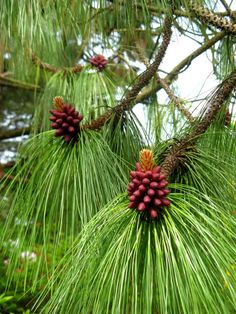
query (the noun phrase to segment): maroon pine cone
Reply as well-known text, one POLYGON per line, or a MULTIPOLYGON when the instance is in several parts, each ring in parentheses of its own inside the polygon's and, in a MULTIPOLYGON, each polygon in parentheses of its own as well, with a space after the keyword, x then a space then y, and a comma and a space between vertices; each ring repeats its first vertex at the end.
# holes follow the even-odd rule
POLYGON ((128 192, 130 203, 128 208, 134 208, 150 217, 153 219, 157 219, 163 207, 166 207, 170 205, 170 201, 166 197, 170 192, 167 188, 168 182, 166 179, 165 175, 161 174, 161 170, 160 166, 156 166, 156 167, 150 170, 145 171, 140 168, 140 163, 136 163, 136 167, 135 171, 131 171, 130 174, 132 181, 128 186, 128 192))
POLYGON ((97 55, 91 58, 90 59, 90 63, 97 68, 98 72, 99 71, 103 70, 106 66, 108 62, 106 58, 102 55, 97 55))
POLYGON ((51 127, 52 125, 52 128, 56 129, 55 135, 56 137, 63 136, 66 143, 67 142, 68 143, 73 139, 77 140, 79 132, 80 132, 80 123, 83 118, 83 116, 78 113, 72 105, 68 104, 61 103, 59 108, 50 110, 50 114, 54 115, 49 118, 52 122, 51 127))

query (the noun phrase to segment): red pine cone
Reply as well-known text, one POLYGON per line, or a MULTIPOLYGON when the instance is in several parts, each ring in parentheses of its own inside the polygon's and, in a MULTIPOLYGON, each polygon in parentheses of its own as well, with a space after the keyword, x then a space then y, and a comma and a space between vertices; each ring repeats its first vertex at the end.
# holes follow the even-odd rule
POLYGON ((49 118, 52 122, 51 127, 52 125, 52 128, 56 129, 55 135, 56 137, 63 136, 65 141, 68 143, 73 139, 77 140, 79 132, 80 132, 80 123, 83 118, 83 116, 78 113, 72 105, 63 103, 59 109, 54 109, 50 110, 50 114, 54 115, 49 118))
POLYGON ((160 166, 156 166, 156 167, 150 170, 145 171, 140 167, 140 163, 136 163, 136 167, 135 171, 130 171, 130 176, 132 180, 128 186, 128 192, 130 203, 128 208, 134 208, 143 213, 153 219, 157 219, 163 207, 166 207, 170 205, 170 201, 166 197, 170 192, 167 188, 168 182, 166 179, 165 175, 161 174, 161 170, 160 166))
POLYGON ((106 66, 108 62, 106 58, 102 55, 97 55, 91 58, 90 59, 90 63, 97 68, 98 72, 99 71, 103 70, 106 66))

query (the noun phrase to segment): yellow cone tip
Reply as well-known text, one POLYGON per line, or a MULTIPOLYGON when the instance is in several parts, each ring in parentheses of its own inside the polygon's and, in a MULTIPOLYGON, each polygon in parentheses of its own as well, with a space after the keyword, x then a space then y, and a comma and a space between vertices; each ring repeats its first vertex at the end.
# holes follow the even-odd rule
POLYGON ((154 158, 153 156, 153 152, 151 150, 147 149, 143 149, 142 151, 141 149, 139 156, 141 169, 144 171, 147 171, 153 169, 155 166, 154 158))
POLYGON ((57 109, 61 109, 63 105, 64 102, 63 97, 59 96, 57 96, 53 98, 53 104, 57 109))

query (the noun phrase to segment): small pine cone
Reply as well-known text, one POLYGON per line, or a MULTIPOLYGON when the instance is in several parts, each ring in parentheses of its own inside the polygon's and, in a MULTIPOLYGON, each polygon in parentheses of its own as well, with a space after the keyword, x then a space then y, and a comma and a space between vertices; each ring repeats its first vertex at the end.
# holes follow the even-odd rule
POLYGON ((170 192, 167 188, 168 182, 166 179, 165 175, 161 174, 161 169, 159 165, 151 169, 142 170, 141 163, 136 163, 136 167, 135 171, 130 172, 131 181, 128 186, 128 193, 130 202, 129 204, 129 208, 133 208, 144 214, 152 219, 157 219, 162 211, 163 207, 167 207, 170 205, 170 201, 166 197, 170 192))
POLYGON ((78 139, 78 135, 80 131, 80 123, 83 118, 83 116, 79 114, 71 104, 65 104, 61 102, 59 106, 56 107, 59 109, 53 109, 49 112, 53 115, 49 118, 52 122, 51 126, 56 130, 55 135, 57 137, 63 136, 65 141, 65 142, 69 143, 73 140, 77 140, 78 139))
POLYGON ((90 63, 97 68, 98 71, 102 71, 106 66, 108 62, 106 58, 102 55, 97 55, 91 58, 90 59, 90 63))

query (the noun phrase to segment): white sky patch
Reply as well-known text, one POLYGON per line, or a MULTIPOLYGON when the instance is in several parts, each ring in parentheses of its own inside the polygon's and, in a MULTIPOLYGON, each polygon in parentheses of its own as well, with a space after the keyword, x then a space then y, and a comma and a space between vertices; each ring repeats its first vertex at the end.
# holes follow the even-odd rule
MULTIPOLYGON (((193 114, 195 116, 197 116, 205 103, 202 99, 209 95, 216 88, 219 83, 213 73, 213 71, 210 52, 204 52, 192 61, 188 68, 182 73, 178 75, 177 80, 173 83, 171 87, 176 95, 188 102, 187 106, 193 114)), ((200 47, 200 44, 185 36, 183 36, 176 32, 174 32, 165 56, 159 68, 168 73, 179 63, 193 52, 200 47)), ((134 113, 143 125, 146 125, 147 121, 143 111, 143 106, 137 105, 134 109, 134 113)), ((157 92, 158 102, 161 104, 166 104, 169 102, 169 98, 163 89, 157 92)), ((159 76, 163 78, 167 75, 159 70, 159 76)), ((136 65, 134 62, 132 65, 136 65)), ((136 63, 140 65, 140 63, 136 63)))
MULTIPOLYGON (((208 94, 216 87, 218 83, 213 73, 212 64, 206 53, 204 53, 192 61, 189 67, 183 73, 179 74, 178 78, 175 83, 178 89, 178 95, 182 98, 187 100, 199 98, 203 98, 207 94, 208 94)), ((161 64, 160 68, 168 72, 170 72, 176 65, 193 52, 201 46, 189 38, 175 33, 173 38, 168 49, 162 64, 161 64)), ((160 73, 161 78, 166 75, 160 73)))

